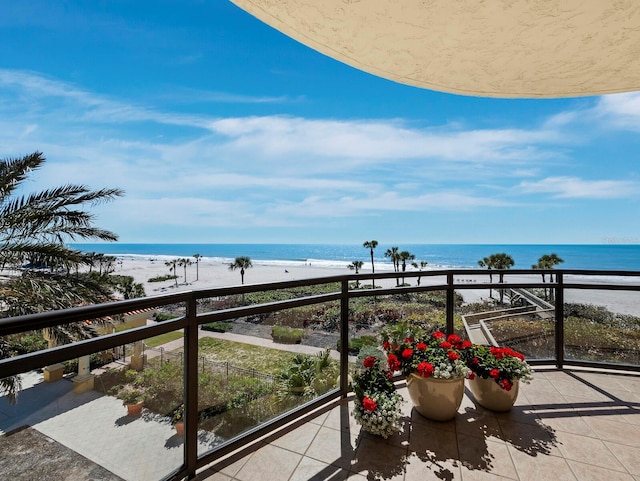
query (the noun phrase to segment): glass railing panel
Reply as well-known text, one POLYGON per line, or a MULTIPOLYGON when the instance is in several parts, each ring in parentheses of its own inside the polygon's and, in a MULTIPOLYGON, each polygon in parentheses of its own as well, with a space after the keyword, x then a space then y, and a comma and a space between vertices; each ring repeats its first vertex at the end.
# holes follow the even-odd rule
POLYGON ((480 283, 477 287, 455 291, 462 296, 463 301, 459 306, 456 302, 454 325, 458 334, 474 343, 489 345, 493 343, 511 348, 523 353, 529 359, 549 359, 555 357, 555 313, 552 305, 546 302, 538 302, 543 298, 543 294, 537 290, 504 288, 501 297, 500 290, 483 288, 480 283), (462 333, 458 331, 462 323, 462 333))
MULTIPOLYGON (((178 363, 165 352, 162 358, 155 352, 145 348, 145 342, 155 343, 154 337, 125 348, 126 356, 114 356, 112 350, 97 352, 79 359, 71 359, 20 374, 22 386, 13 405, 6 394, 0 398, 0 451, 12 461, 8 469, 28 469, 35 479, 65 479, 69 476, 79 479, 94 479, 138 481, 163 479, 183 465, 182 438, 177 436, 171 422, 171 411, 182 404, 183 381, 182 368, 176 368, 178 363), (106 364, 95 368, 95 359, 109 360, 106 364), (19 460, 26 455, 28 459, 19 460)), ((4 471, 2 479, 16 479, 13 475, 4 471)))
POLYGON ((594 361, 613 364, 640 365, 640 291, 628 291, 596 289, 566 289, 565 293, 564 314, 564 326, 565 360, 594 361))
POLYGON ((199 439, 208 439, 207 443, 199 445, 198 455, 202 455, 224 442, 277 417, 338 387, 339 355, 340 306, 338 302, 328 302, 265 313, 261 318, 229 320, 224 328, 217 323, 202 324, 199 345, 198 391, 199 395, 199 439))

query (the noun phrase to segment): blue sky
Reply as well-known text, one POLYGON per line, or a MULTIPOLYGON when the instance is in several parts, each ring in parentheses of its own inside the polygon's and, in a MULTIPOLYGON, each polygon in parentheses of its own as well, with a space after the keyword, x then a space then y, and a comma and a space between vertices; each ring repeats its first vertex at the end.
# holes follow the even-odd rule
POLYGON ((488 99, 450 95, 397 84, 354 69, 315 52, 263 24, 225 0, 197 1, 59 1, 0 2, 0 158, 13 157, 40 150, 49 160, 28 185, 29 191, 68 182, 125 189, 126 196, 96 209, 98 225, 119 233, 121 242, 266 243, 359 243, 372 238, 384 243, 640 243, 640 168, 637 160, 640 143, 640 93, 598 97, 543 100, 488 99))

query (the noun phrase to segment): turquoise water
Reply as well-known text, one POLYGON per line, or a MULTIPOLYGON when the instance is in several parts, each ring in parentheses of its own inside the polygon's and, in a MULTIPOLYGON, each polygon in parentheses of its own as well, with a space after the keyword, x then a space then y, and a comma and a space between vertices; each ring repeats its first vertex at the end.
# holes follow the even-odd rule
MULTIPOLYGON (((458 267, 463 268, 477 267, 477 260, 495 253, 505 252, 515 260, 515 268, 529 269, 541 255, 555 253, 565 261, 556 268, 603 270, 623 270, 640 271, 640 244, 576 245, 478 245, 474 244, 460 245, 456 244, 450 245, 409 244, 398 246, 400 250, 407 250, 416 256, 416 261, 427 261, 430 268, 458 267)), ((361 259, 367 267, 370 262, 369 250, 357 245, 305 244, 144 244, 103 243, 99 244, 71 244, 71 246, 86 252, 98 252, 110 255, 168 258, 192 256, 197 253, 204 257, 223 262, 227 262, 238 256, 248 256, 257 264, 310 264, 320 267, 344 267, 346 263, 361 259)), ((391 245, 379 244, 373 253, 377 271, 391 270, 391 264, 384 254, 391 245)))

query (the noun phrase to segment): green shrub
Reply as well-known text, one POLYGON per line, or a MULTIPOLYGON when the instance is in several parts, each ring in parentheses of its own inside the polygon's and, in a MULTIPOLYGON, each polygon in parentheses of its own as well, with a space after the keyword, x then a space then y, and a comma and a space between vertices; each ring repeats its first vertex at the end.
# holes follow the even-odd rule
POLYGON ((175 319, 177 316, 169 314, 159 313, 161 312, 157 312, 153 314, 153 319, 158 322, 166 321, 168 320, 175 319))
MULTIPOLYGON (((375 347, 379 346, 378 340, 376 336, 365 335, 360 337, 350 338, 349 341, 349 346, 348 350, 350 355, 358 355, 361 349, 366 346, 375 347)), ((340 350, 341 343, 339 339, 337 342, 337 349, 340 350)))
POLYGON ((148 279, 148 282, 153 283, 157 282, 161 282, 169 280, 174 280, 179 276, 175 275, 166 275, 162 276, 159 276, 151 278, 148 279))
POLYGON ((286 326, 272 326, 272 336, 275 342, 285 343, 290 344, 296 344, 301 342, 304 336, 304 330, 297 328, 293 328, 286 326))
POLYGON ((233 323, 231 322, 219 321, 208 323, 201 326, 202 330, 224 333, 233 330, 233 323))

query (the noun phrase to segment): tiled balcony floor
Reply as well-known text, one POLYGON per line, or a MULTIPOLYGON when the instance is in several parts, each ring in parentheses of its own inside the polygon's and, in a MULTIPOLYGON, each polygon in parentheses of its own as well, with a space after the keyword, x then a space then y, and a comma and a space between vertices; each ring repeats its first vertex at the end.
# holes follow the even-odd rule
MULTIPOLYGON (((412 481, 437 480, 496 480, 573 480, 640 481, 640 377, 577 371, 537 371, 531 385, 522 385, 516 406, 510 413, 496 414, 475 405, 468 390, 455 420, 442 423, 429 421, 413 411, 410 400, 403 405, 405 415, 402 433, 386 440, 361 432, 351 415, 352 403, 346 400, 322 411, 319 415, 278 437, 274 436, 258 444, 252 452, 245 452, 201 473, 197 479, 212 481, 266 481, 375 480, 379 479, 412 481)), ((408 400, 405 387, 400 390, 408 400)))

